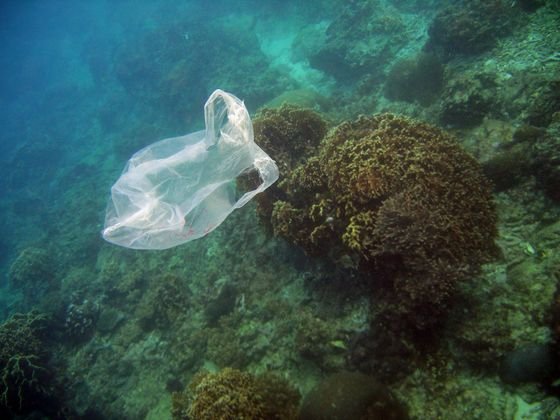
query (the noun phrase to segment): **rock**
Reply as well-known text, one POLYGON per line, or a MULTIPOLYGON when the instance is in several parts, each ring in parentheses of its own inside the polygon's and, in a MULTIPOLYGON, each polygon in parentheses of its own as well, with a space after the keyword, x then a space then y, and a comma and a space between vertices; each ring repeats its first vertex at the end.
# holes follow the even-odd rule
POLYGON ((555 369, 555 361, 550 346, 545 344, 529 344, 513 350, 507 354, 501 364, 499 374, 502 381, 512 384, 531 382, 542 382, 550 378, 555 369))

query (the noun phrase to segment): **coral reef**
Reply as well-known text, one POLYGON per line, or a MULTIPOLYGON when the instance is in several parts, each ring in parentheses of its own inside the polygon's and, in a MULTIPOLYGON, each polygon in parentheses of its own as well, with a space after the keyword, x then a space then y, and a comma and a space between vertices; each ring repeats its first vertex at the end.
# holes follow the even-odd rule
MULTIPOLYGON (((290 379, 304 394, 330 374, 345 369, 368 374, 408 405, 411 419, 483 419, 560 418, 556 368, 560 365, 560 288, 550 308, 560 275, 560 140, 559 131, 560 2, 556 0, 406 0, 218 1, 210 7, 202 2, 136 2, 132 11, 126 2, 74 2, 63 10, 53 2, 23 8, 3 29, 7 52, 2 83, 9 96, 2 118, 0 228, 0 260, 6 281, 0 295, 0 342, 0 418, 86 418, 169 419, 172 392, 182 391, 200 367, 234 368, 255 374, 269 370, 290 379), (244 99, 255 118, 256 141, 282 166, 279 182, 234 214, 215 232, 186 246, 159 252, 140 253, 109 246, 98 237, 108 188, 129 155, 156 140, 201 128, 203 100, 218 86, 244 99), (492 255, 493 209, 476 164, 444 132, 409 119, 381 116, 355 121, 357 116, 391 111, 450 128, 490 179, 498 212, 500 259, 476 269, 492 255), (8 316, 33 305, 49 315, 49 326, 29 314, 8 316), (268 225, 269 233, 256 223, 255 209, 268 225), (57 397, 77 414, 60 411, 57 397), (327 134, 327 129, 345 120, 352 121, 327 134), (554 355, 545 352, 552 341, 554 355)), ((273 418, 287 406, 296 417, 297 399, 280 379, 262 386, 258 376, 220 372, 200 376, 197 388, 173 397, 178 417, 187 418, 194 397, 218 412, 221 397, 238 396, 258 408, 260 418, 273 418), (236 385, 258 390, 255 397, 236 385)), ((346 387, 337 407, 347 407, 368 391, 379 389, 372 378, 360 388, 346 387)), ((249 173, 236 180, 239 184, 259 181, 249 173)), ((319 410, 332 410, 321 391, 319 410)))
POLYGON ((296 418, 300 395, 287 381, 270 374, 263 375, 256 377, 248 373, 230 368, 226 368, 216 373, 200 372, 195 375, 185 391, 174 393, 172 399, 172 414, 174 420, 229 419, 259 419, 266 420, 270 419, 287 420, 296 418))
POLYGON ((492 181, 495 191, 502 191, 513 187, 523 181, 529 175, 533 165, 532 161, 531 144, 526 141, 521 143, 507 145, 490 159, 483 163, 484 172, 487 177, 492 181))
MULTIPOLYGON (((310 109, 300 108, 289 104, 285 104, 278 108, 263 109, 256 115, 253 121, 255 140, 276 162, 279 168, 280 181, 302 162, 315 152, 320 142, 327 132, 327 123, 319 114, 310 109)), ((265 226, 269 227, 273 203, 281 197, 283 193, 276 183, 256 197, 258 205, 257 211, 265 226)))
POLYGON ((303 108, 289 104, 284 104, 277 108, 264 108, 254 117, 253 122, 255 140, 266 152, 274 157, 279 168, 280 174, 286 174, 313 153, 327 131, 327 123, 319 114, 310 109, 303 108))
POLYGON ((298 311, 295 318, 296 322, 294 340, 295 349, 301 357, 312 362, 324 372, 329 372, 336 371, 344 367, 345 363, 344 356, 347 350, 345 340, 345 336, 340 332, 339 327, 332 319, 327 320, 322 319, 315 315, 309 310, 303 309, 298 311))
POLYGON ((286 197, 273 203, 272 224, 275 233, 299 245, 310 255, 329 255, 335 260, 344 255, 354 253, 360 256, 360 268, 375 275, 389 309, 386 313, 406 318, 413 327, 423 329, 441 321, 454 295, 456 283, 469 277, 482 263, 490 261, 495 254, 496 216, 489 185, 478 163, 459 146, 451 136, 432 126, 387 113, 341 124, 326 137, 318 154, 296 169, 279 185, 286 197))
POLYGON ((316 91, 309 89, 297 89, 293 90, 285 91, 272 99, 265 104, 263 108, 277 108, 285 104, 308 109, 328 108, 329 104, 328 99, 324 97, 316 91))
POLYGON ((220 318, 230 313, 234 310, 238 295, 238 291, 235 285, 227 278, 221 278, 216 282, 216 286, 215 294, 209 297, 204 309, 205 317, 210 325, 215 325, 220 318))
POLYGON ((269 343, 264 340, 259 340, 259 331, 257 326, 252 323, 248 325, 243 325, 243 319, 239 312, 235 312, 228 315, 221 317, 217 326, 205 330, 207 337, 207 341, 206 358, 220 367, 233 367, 241 369, 247 367, 252 361, 261 359, 268 348, 269 343))

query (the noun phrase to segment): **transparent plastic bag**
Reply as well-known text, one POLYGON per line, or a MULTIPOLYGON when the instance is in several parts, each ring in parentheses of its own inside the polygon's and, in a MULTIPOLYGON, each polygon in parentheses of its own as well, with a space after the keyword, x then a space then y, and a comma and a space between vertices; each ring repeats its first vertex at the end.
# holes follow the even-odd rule
POLYGON ((202 237, 218 227, 233 210, 244 205, 259 192, 263 191, 278 179, 278 168, 272 159, 254 142, 252 125, 249 114, 242 101, 230 94, 217 89, 204 105, 206 130, 157 142, 139 151, 132 156, 120 177, 111 189, 111 200, 107 210, 104 229, 102 233, 105 240, 124 247, 136 249, 166 249, 202 237), (245 191, 238 181, 239 176, 255 178, 257 174, 259 181, 253 190, 245 191))

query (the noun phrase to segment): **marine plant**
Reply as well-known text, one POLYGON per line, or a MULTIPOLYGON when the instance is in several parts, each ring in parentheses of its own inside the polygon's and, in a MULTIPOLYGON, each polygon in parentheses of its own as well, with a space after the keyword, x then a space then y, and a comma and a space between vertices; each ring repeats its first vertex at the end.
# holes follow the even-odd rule
POLYGON ((274 201, 271 222, 275 233, 302 247, 308 254, 328 256, 335 260, 347 255, 357 255, 360 269, 374 278, 390 319, 396 317, 417 329, 429 328, 441 320, 454 296, 456 283, 467 278, 495 255, 496 217, 490 186, 476 160, 462 149, 451 135, 430 125, 390 114, 384 114, 371 117, 360 116, 356 121, 342 123, 326 136, 318 153, 294 169, 279 185, 284 197, 274 201))

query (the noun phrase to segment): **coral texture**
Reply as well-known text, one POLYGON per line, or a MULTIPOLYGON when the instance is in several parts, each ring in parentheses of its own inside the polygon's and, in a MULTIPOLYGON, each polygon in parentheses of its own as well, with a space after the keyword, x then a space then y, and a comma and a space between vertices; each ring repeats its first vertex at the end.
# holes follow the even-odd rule
POLYGON ((270 374, 257 377, 245 372, 230 368, 226 368, 216 373, 200 372, 194 376, 186 391, 173 394, 173 418, 197 420, 204 419, 212 420, 219 419, 295 419, 300 396, 298 392, 291 387, 287 381, 270 374))
POLYGON ((16 413, 25 413, 37 406, 48 393, 49 374, 46 364, 48 358, 41 339, 41 335, 46 327, 46 317, 42 314, 35 312, 31 312, 27 314, 15 314, 0 326, 0 414, 5 415, 16 413))
MULTIPOLYGON (((266 108, 260 111, 253 120, 255 140, 276 162, 279 168, 281 180, 296 167, 315 152, 319 144, 327 131, 327 123, 320 115, 312 110, 285 104, 278 108, 266 108)), ((256 197, 258 205, 258 213, 265 226, 269 227, 273 202, 283 196, 283 192, 275 184, 261 194, 256 197)))
POLYGON ((309 109, 301 108, 293 105, 285 104, 278 108, 265 108, 259 112, 253 121, 255 140, 266 152, 274 155, 281 173, 291 170, 305 157, 312 154, 326 133, 327 127, 326 123, 319 114, 309 109))
POLYGON ((404 315, 416 327, 422 328, 434 323, 446 309, 454 293, 456 282, 466 277, 495 254, 496 216, 489 185, 475 159, 465 152, 450 135, 432 126, 388 113, 341 124, 326 137, 318 154, 294 170, 279 186, 284 192, 285 199, 275 201, 272 216, 274 232, 301 246, 310 255, 328 255, 335 259, 354 253, 360 256, 360 266, 367 271, 376 272, 391 307, 390 313, 404 315))

